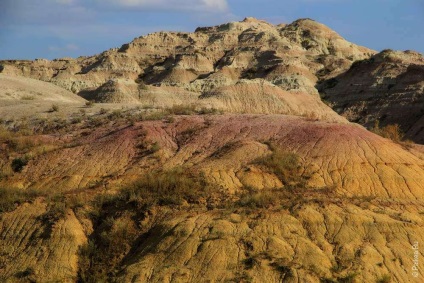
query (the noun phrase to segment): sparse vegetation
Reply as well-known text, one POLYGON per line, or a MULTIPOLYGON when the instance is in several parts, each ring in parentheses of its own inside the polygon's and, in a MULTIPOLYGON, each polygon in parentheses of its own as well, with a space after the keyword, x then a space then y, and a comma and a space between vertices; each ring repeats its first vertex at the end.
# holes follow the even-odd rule
POLYGON ((26 165, 27 165, 28 161, 28 159, 24 157, 19 157, 14 159, 13 159, 11 163, 11 166, 14 172, 21 172, 26 165))
POLYGON ((7 212, 14 210, 17 206, 17 205, 21 204, 25 202, 33 201, 36 197, 40 195, 40 193, 36 191, 32 190, 27 190, 12 188, 0 188, 0 213, 7 212))
POLYGON ((319 281, 321 281, 321 283, 355 283, 356 281, 357 274, 355 273, 350 273, 344 276, 337 277, 336 279, 328 278, 323 278, 319 281))
POLYGON ((376 283, 390 283, 391 281, 391 276, 388 274, 386 274, 381 277, 382 278, 377 279, 376 283))
POLYGON ((393 141, 397 143, 400 143, 403 139, 404 135, 401 130, 398 124, 391 124, 384 127, 380 128, 378 119, 377 121, 376 119, 374 126, 371 130, 372 132, 381 136, 385 138, 391 139, 393 141))
POLYGON ((59 110, 60 109, 58 104, 52 104, 52 105, 48 111, 49 112, 58 112, 59 110))
POLYGON ((243 207, 246 207, 254 209, 255 208, 267 208, 274 207, 278 205, 280 205, 280 198, 277 196, 281 194, 275 190, 274 191, 270 190, 255 191, 251 189, 241 195, 237 205, 239 205, 243 207))
POLYGON ((158 142, 154 142, 150 147, 149 151, 152 153, 154 153, 158 152, 161 148, 159 143, 158 142))
POLYGON ((167 171, 161 172, 155 172, 147 174, 142 178, 121 192, 118 198, 127 202, 132 202, 138 205, 151 205, 155 204, 162 205, 178 205, 184 203, 182 202, 194 203, 202 196, 207 197, 207 193, 210 189, 206 182, 202 177, 189 172, 180 166, 167 171))
POLYGON ((87 108, 90 108, 94 106, 94 101, 90 100, 86 102, 85 105, 87 108))
POLYGON ((302 181, 300 169, 300 161, 299 156, 294 153, 285 151, 278 147, 272 144, 268 144, 272 152, 272 153, 256 160, 255 163, 262 166, 267 170, 273 173, 282 181, 284 185, 295 185, 302 181))
POLYGON ((177 206, 186 203, 195 203, 202 197, 208 197, 209 187, 201 175, 195 174, 184 168, 177 167, 166 171, 156 171, 145 175, 131 185, 123 189, 116 195, 101 195, 94 200, 92 215, 96 230, 89 242, 80 248, 79 255, 80 260, 79 281, 84 282, 98 282, 114 276, 115 271, 112 267, 127 254, 139 235, 141 230, 133 220, 144 215, 153 205, 164 206, 177 206))
POLYGON ((31 95, 25 95, 21 97, 21 100, 35 100, 35 97, 31 95))
POLYGON ((108 110, 104 108, 102 108, 99 110, 99 114, 102 115, 108 113, 108 110))

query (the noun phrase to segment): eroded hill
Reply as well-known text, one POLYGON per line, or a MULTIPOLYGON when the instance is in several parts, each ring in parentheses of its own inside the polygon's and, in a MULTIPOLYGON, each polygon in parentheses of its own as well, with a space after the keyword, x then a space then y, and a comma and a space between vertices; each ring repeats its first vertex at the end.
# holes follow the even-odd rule
MULTIPOLYGON (((391 142, 354 125, 313 121, 299 117, 279 115, 229 115, 171 116, 155 121, 128 120, 124 117, 111 119, 105 113, 102 121, 95 124, 88 119, 72 125, 61 134, 26 137, 58 146, 54 149, 33 155, 19 171, 3 176, 0 185, 10 187, 24 195, 15 204, 29 202, 3 212, 1 219, 2 278, 9 281, 55 279, 71 282, 78 279, 87 282, 105 279, 123 282, 203 282, 207 281, 228 282, 317 282, 347 279, 371 282, 390 277, 397 282, 411 282, 411 242, 424 240, 423 217, 424 161, 416 149, 391 142)), ((9 159, 26 156, 17 150, 9 159)))
MULTIPOLYGON (((232 87, 245 80, 257 79, 257 85, 266 84, 274 85, 291 94, 307 95, 319 101, 318 93, 315 87, 317 81, 336 75, 348 69, 354 61, 364 59, 374 54, 372 50, 352 44, 324 25, 308 19, 299 20, 287 25, 273 25, 250 17, 241 22, 234 22, 218 26, 198 29, 193 33, 159 32, 140 37, 118 49, 112 49, 95 56, 75 59, 68 59, 25 61, 1 61, 2 73, 29 77, 54 83, 87 99, 99 102, 120 102, 150 104, 154 106, 193 102, 199 103, 199 98, 212 95, 219 101, 218 105, 230 112, 237 112, 241 110, 219 95, 224 89, 227 94, 232 94, 232 87)), ((266 104, 266 100, 256 101, 262 113, 276 113, 266 104)))

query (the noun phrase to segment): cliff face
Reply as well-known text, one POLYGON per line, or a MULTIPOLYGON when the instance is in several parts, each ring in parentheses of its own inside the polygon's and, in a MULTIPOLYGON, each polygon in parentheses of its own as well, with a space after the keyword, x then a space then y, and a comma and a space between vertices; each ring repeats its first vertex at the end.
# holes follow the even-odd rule
POLYGON ((348 71, 321 84, 320 88, 323 98, 333 104, 333 108, 348 119, 371 128, 377 120, 381 126, 392 124, 399 124, 401 129, 405 133, 407 138, 419 143, 424 143, 424 125, 423 121, 424 109, 424 59, 421 54, 410 51, 401 52, 386 50, 368 59, 354 63, 348 71))

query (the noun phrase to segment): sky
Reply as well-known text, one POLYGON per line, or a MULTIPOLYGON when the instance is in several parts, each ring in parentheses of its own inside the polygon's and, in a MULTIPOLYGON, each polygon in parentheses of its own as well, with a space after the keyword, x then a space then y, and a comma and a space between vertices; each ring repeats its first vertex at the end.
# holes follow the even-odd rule
POLYGON ((75 57, 93 55, 129 42, 137 37, 158 31, 194 31, 196 27, 216 25, 233 21, 239 21, 247 17, 253 17, 276 24, 289 23, 300 18, 310 18, 327 25, 349 41, 380 51, 384 49, 407 50, 414 50, 424 53, 424 0, 418 0, 0 0, 0 59, 22 59, 75 57))

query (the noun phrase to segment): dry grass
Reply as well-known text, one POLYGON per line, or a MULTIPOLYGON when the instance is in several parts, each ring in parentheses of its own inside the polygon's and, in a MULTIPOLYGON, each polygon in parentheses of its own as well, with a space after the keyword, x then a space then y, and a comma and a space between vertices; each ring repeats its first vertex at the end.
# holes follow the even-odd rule
POLYGON ((380 129, 379 122, 377 119, 374 126, 371 130, 372 132, 381 136, 385 138, 391 139, 393 141, 397 143, 400 143, 403 139, 404 135, 400 128, 398 124, 391 124, 381 128, 380 129))
POLYGON ((10 188, 0 188, 0 213, 12 211, 19 205, 25 202, 31 202, 37 197, 41 195, 41 193, 37 191, 33 190, 14 189, 10 188))
POLYGON ((268 144, 272 152, 271 154, 255 160, 255 163, 263 167, 265 170, 275 174, 282 182, 285 185, 292 185, 298 183, 302 181, 300 169, 301 169, 299 156, 296 154, 291 152, 285 151, 272 144, 268 144))

